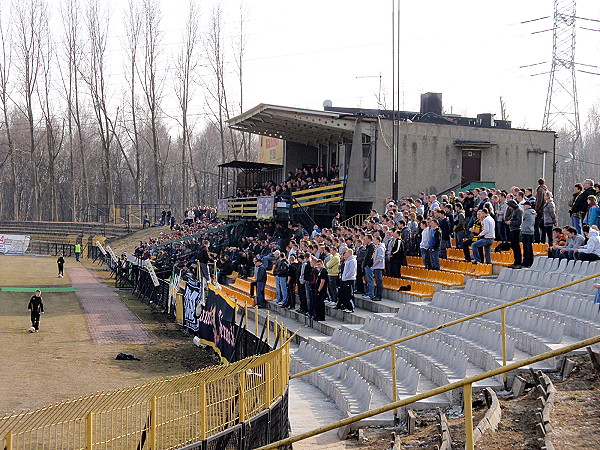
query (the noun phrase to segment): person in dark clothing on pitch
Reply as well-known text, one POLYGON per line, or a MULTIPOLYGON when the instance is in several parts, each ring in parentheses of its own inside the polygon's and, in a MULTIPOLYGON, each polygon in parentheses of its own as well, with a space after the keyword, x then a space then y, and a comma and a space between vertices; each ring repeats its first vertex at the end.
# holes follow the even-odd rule
POLYGON ((64 276, 64 265, 65 261, 62 254, 63 253, 59 254, 57 261, 58 271, 58 277, 61 278, 64 276))
POLYGON ((35 332, 39 331, 40 314, 44 312, 43 301, 41 295, 41 291, 38 289, 32 297, 29 302, 28 306, 28 310, 31 314, 31 318, 32 326, 35 332))

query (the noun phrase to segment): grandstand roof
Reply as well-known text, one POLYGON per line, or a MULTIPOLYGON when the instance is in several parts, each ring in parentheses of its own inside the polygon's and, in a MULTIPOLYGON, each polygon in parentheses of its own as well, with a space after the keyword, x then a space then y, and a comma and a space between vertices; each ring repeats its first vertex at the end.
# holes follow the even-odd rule
POLYGON ((271 164, 255 162, 246 161, 232 160, 232 161, 225 163, 219 165, 218 167, 225 168, 238 168, 250 171, 257 171, 273 169, 278 169, 283 167, 283 165, 277 164, 271 164))
POLYGON ((240 115, 227 121, 231 128, 256 134, 278 138, 310 145, 332 142, 342 142, 346 139, 351 141, 354 129, 355 119, 351 114, 286 107, 266 104, 260 104, 240 115))

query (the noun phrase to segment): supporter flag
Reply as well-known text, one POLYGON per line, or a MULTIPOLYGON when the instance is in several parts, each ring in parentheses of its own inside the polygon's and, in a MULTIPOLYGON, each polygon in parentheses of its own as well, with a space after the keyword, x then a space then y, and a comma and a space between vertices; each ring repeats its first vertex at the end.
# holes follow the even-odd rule
POLYGON ((208 284, 206 291, 206 300, 200 311, 198 336, 202 344, 211 345, 224 361, 231 362, 234 355, 235 343, 235 315, 236 303, 229 298, 227 294, 212 284, 208 284))
POLYGON ((184 297, 184 326, 192 331, 197 332, 199 329, 198 315, 196 314, 196 310, 199 309, 203 298, 203 286, 201 282, 192 277, 188 277, 184 297))

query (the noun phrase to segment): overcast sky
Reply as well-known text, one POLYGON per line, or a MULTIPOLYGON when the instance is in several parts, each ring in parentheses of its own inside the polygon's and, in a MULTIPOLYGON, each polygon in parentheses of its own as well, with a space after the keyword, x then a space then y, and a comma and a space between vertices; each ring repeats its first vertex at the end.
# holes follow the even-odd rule
MULTIPOLYGON (((549 75, 533 77, 529 75, 550 70, 552 33, 529 34, 552 27, 553 0, 507 0, 500 2, 473 0, 431 1, 403 1, 401 8, 401 52, 402 108, 408 110, 418 110, 420 92, 442 92, 445 111, 472 116, 484 112, 499 113, 499 97, 503 96, 512 125, 541 128, 549 75), (551 18, 525 25, 520 22, 543 16, 551 18), (518 67, 544 61, 548 64, 526 69, 518 67)), ((392 61, 391 0, 305 0, 301 2, 276 0, 245 0, 247 48, 244 71, 244 110, 261 103, 320 109, 326 98, 338 106, 376 108, 380 73, 382 77, 382 91, 391 99, 392 61)), ((172 63, 185 23, 186 0, 163 0, 162 6, 165 52, 165 61, 172 63)), ((576 60, 585 64, 600 65, 600 32, 578 30, 576 60)), ((578 73, 578 86, 582 124, 589 107, 599 99, 600 76, 578 73)), ((121 50, 124 1, 110 0, 112 37, 109 44, 115 60, 121 50)), ((239 1, 227 0, 224 4, 227 29, 225 35, 232 36, 237 33, 239 1)), ((600 0, 578 0, 578 16, 600 19, 600 0)), ((168 113, 175 113, 176 105, 167 87, 164 106, 168 113)), ((199 2, 205 24, 214 1, 207 0, 199 2)), ((120 61, 113 64, 113 85, 119 85, 120 61)), ((197 94, 195 110, 202 111, 203 96, 197 94)), ((583 26, 600 29, 600 22, 579 22, 583 26)), ((50 0, 52 6, 59 0, 50 0)))

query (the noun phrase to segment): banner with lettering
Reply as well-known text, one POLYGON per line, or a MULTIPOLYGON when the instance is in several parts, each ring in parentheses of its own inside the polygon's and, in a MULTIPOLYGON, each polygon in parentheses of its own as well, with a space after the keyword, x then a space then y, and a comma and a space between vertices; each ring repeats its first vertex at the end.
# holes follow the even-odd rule
POLYGON ((184 326, 195 332, 199 330, 199 323, 198 318, 200 314, 195 311, 201 312, 201 304, 203 297, 203 289, 202 282, 188 276, 184 296, 184 326))
POLYGON ((206 292, 207 294, 205 303, 202 307, 201 313, 199 319, 199 325, 198 336, 203 344, 212 346, 219 355, 223 361, 231 362, 234 355, 235 343, 235 312, 236 304, 222 291, 214 285, 208 283, 206 292))
POLYGON ((9 254, 22 254, 26 252, 28 248, 30 240, 30 236, 20 235, 16 235, 0 234, 0 253, 9 254))

